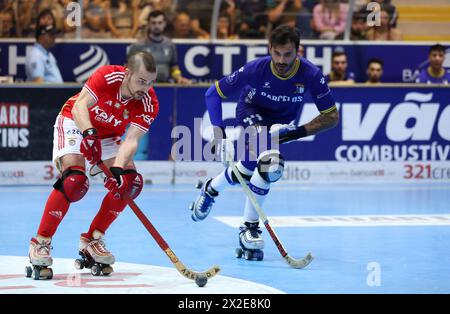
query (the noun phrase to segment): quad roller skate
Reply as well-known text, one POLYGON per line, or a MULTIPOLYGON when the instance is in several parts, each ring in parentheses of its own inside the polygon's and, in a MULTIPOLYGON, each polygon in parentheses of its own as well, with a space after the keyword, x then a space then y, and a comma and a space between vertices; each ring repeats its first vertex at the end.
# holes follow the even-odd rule
POLYGON ((80 238, 79 250, 79 254, 81 258, 75 260, 75 268, 80 270, 86 268, 91 270, 91 275, 98 276, 102 275, 107 276, 113 272, 113 268, 111 266, 115 261, 114 257, 106 248, 105 242, 102 238, 104 235, 97 231, 93 231, 93 237, 91 238, 86 234, 82 234, 80 238))
POLYGON ((53 262, 51 255, 50 257, 51 243, 51 238, 33 238, 30 240, 29 255, 30 262, 33 266, 26 266, 25 271, 26 277, 31 278, 31 276, 34 280, 47 279, 53 279, 53 273, 52 268, 49 268, 53 262))
POLYGON ((246 222, 241 225, 239 235, 239 241, 240 247, 235 249, 235 253, 237 258, 241 258, 243 255, 246 260, 250 260, 255 259, 259 261, 263 260, 264 256, 263 247, 264 249, 264 241, 260 235, 262 232, 259 227, 259 222, 250 223, 250 222, 246 222))
POLYGON ((192 212, 192 220, 197 221, 204 220, 208 215, 211 210, 212 206, 215 201, 214 199, 218 196, 218 192, 214 191, 212 188, 208 188, 213 178, 208 178, 205 182, 199 181, 195 187, 201 190, 201 191, 195 202, 191 202, 190 209, 192 212))

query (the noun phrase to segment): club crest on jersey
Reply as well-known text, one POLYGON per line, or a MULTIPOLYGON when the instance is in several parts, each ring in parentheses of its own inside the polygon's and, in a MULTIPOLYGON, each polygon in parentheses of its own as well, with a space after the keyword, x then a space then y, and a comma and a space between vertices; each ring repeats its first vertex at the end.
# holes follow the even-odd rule
POLYGON ((129 112, 126 108, 123 113, 123 115, 124 119, 128 119, 129 117, 129 112))
POLYGON ((114 106, 115 108, 119 109, 121 106, 121 104, 116 102, 114 106))
POLYGON ((300 83, 298 83, 294 86, 296 87, 294 93, 299 94, 303 94, 304 92, 304 85, 300 83))
POLYGON ((70 138, 69 137, 68 142, 70 146, 74 146, 76 143, 76 139, 72 138, 70 138))

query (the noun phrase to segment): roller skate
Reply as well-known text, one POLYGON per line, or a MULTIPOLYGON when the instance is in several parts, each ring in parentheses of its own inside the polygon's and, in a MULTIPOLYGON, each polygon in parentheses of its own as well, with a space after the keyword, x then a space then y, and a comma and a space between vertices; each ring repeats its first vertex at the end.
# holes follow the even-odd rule
POLYGON ((32 237, 30 241, 29 252, 29 259, 32 266, 26 266, 25 270, 27 278, 33 277, 34 280, 47 279, 53 279, 53 273, 52 268, 49 268, 53 262, 51 255, 50 257, 51 243, 51 238, 38 237, 36 238, 32 237))
POLYGON ((259 227, 259 222, 244 222, 240 227, 239 237, 239 241, 240 247, 236 249, 235 253, 237 258, 241 258, 243 255, 246 260, 250 260, 255 259, 259 261, 263 260, 264 256, 263 250, 264 246, 264 241, 260 235, 262 232, 259 227))
POLYGON ((114 257, 106 248, 102 233, 96 230, 92 233, 92 237, 85 233, 81 235, 79 245, 79 254, 81 258, 75 260, 75 268, 80 270, 84 268, 90 269, 92 275, 97 276, 103 275, 107 276, 113 272, 113 268, 111 266, 115 261, 114 257))
POLYGON ((202 190, 199 195, 195 202, 191 203, 190 209, 192 212, 192 220, 197 221, 204 220, 208 215, 211 210, 212 206, 215 201, 214 198, 218 196, 218 192, 211 188, 210 185, 212 178, 209 178, 205 183, 199 182, 196 187, 202 190))

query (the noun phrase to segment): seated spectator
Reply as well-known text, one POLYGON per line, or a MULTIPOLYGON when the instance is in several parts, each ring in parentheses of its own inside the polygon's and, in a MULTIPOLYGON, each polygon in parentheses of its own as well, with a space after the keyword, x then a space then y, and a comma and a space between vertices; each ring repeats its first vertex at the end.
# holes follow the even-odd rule
MULTIPOLYGON (((209 39, 211 34, 209 34, 211 27, 211 19, 214 3, 214 1, 202 1, 182 0, 178 0, 178 11, 189 15, 190 23, 190 27, 195 37, 205 39, 209 39)), ((224 1, 225 5, 228 2, 224 1)))
POLYGON ((301 8, 297 13, 296 23, 296 27, 300 30, 301 34, 301 38, 305 39, 309 39, 314 38, 314 36, 313 31, 311 27, 312 21, 312 15, 313 9, 317 1, 315 0, 302 0, 301 3, 301 8))
POLYGON ((13 9, 9 8, 10 9, 5 9, 2 11, 0 11, 0 38, 7 38, 16 37, 17 33, 16 32, 16 25, 15 20, 14 13, 13 9))
POLYGON ((352 21, 350 39, 353 40, 367 40, 366 34, 367 24, 367 15, 365 14, 361 11, 362 12, 355 12, 353 16, 352 21))
POLYGON ((377 84, 381 83, 381 78, 383 74, 383 61, 380 59, 374 58, 370 60, 369 61, 367 67, 366 73, 367 75, 367 79, 366 84, 377 84))
POLYGON ((171 37, 174 38, 196 38, 196 37, 191 27, 191 21, 190 17, 187 13, 183 12, 178 12, 180 13, 177 13, 173 21, 173 33, 171 37))
POLYGON ((170 21, 172 21, 176 14, 175 5, 172 0, 141 0, 140 10, 139 17, 139 29, 140 37, 146 38, 147 27, 147 23, 149 18, 149 14, 154 11, 160 11, 164 12, 167 22, 166 27, 166 31, 172 31, 173 27, 170 21))
POLYGON ((420 74, 416 80, 416 83, 437 84, 449 84, 450 80, 450 74, 449 70, 445 69, 443 66, 445 59, 445 47, 439 44, 437 44, 430 47, 428 56, 429 62, 429 66, 421 70, 420 74))
POLYGON ((83 37, 90 38, 107 38, 111 35, 108 31, 108 28, 106 20, 106 8, 105 4, 103 0, 91 0, 87 6, 84 13, 85 22, 85 26, 83 29, 83 37))
POLYGON ((396 8, 391 2, 391 0, 374 0, 379 3, 382 9, 383 9, 388 13, 389 19, 389 25, 393 28, 395 28, 397 25, 398 16, 398 12, 396 8))
POLYGON ((138 21, 139 14, 138 10, 139 0, 105 0, 106 19, 106 23, 113 36, 117 38, 135 38, 139 28, 139 19, 138 21))
POLYGON ((226 14, 222 13, 219 17, 217 23, 217 39, 237 39, 238 37, 237 35, 232 33, 231 26, 230 17, 226 14))
POLYGON ((340 2, 339 0, 321 0, 321 2, 316 5, 313 10, 313 14, 312 27, 315 32, 318 33, 318 37, 321 39, 325 39, 330 40, 342 38, 345 28, 346 23, 346 19, 348 12, 348 5, 340 2))
POLYGON ((286 24, 295 27, 297 18, 298 11, 302 8, 302 0, 267 0, 268 16, 269 24, 270 29, 275 29, 278 25, 286 24))
POLYGON ((389 13, 385 9, 381 8, 380 17, 380 26, 375 25, 371 27, 367 30, 366 36, 368 40, 377 40, 390 41, 394 41, 403 40, 400 32, 398 29, 394 28, 390 25, 390 20, 389 13))
POLYGON ((332 57, 331 72, 324 77, 328 83, 335 83, 333 84, 338 85, 350 84, 354 83, 354 77, 355 77, 353 72, 347 72, 348 63, 347 61, 347 57, 343 49, 337 49, 333 52, 332 57))
POLYGON ((265 38, 266 36, 267 25, 268 23, 266 11, 266 0, 236 0, 237 22, 237 33, 240 38, 253 38, 251 39, 265 38))
POLYGON ((27 81, 38 83, 43 83, 47 82, 52 83, 64 83, 58 67, 57 62, 54 56, 49 50, 55 45, 55 40, 56 30, 53 25, 41 25, 36 27, 36 42, 31 50, 27 51, 25 66, 27 81))

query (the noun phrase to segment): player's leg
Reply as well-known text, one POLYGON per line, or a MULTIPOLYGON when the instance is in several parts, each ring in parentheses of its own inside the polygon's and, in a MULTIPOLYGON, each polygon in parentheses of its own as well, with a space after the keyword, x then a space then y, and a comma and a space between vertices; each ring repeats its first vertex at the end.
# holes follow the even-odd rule
MULTIPOLYGON (((107 230, 110 226, 125 208, 128 202, 121 198, 116 199, 113 193, 109 192, 105 196, 99 210, 91 223, 88 231, 81 234, 79 245, 79 251, 84 254, 90 256, 94 261, 98 263, 110 265, 114 263, 115 259, 113 255, 106 247, 104 236, 107 230)), ((129 196, 134 199, 141 193, 143 186, 143 177, 136 170, 135 164, 131 161, 125 168, 122 176, 128 183, 127 191, 129 196)), ((105 158, 104 163, 108 168, 112 166, 114 162, 114 158, 108 158, 117 154, 118 144, 112 140, 102 140, 102 147, 103 157, 105 158)))
POLYGON ((30 262, 35 266, 49 266, 53 263, 50 252, 51 246, 51 240, 63 218, 66 214, 71 203, 82 199, 87 192, 89 187, 89 182, 84 172, 84 166, 85 162, 83 157, 79 152, 79 147, 82 137, 72 120, 58 116, 54 128, 54 136, 53 159, 58 169, 61 173, 54 185, 46 203, 36 237, 33 237, 30 242, 29 253, 30 262))

